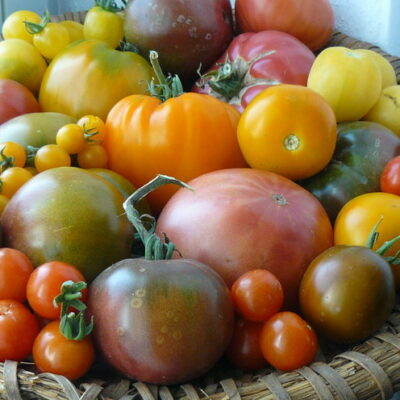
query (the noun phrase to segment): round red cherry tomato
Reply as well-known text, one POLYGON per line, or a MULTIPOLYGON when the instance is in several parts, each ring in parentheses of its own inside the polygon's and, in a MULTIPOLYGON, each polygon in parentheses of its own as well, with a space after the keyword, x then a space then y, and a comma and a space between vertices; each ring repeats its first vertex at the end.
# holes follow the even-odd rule
POLYGON ((400 156, 397 156, 389 161, 385 166, 380 177, 380 183, 381 191, 398 195, 400 195, 400 156))

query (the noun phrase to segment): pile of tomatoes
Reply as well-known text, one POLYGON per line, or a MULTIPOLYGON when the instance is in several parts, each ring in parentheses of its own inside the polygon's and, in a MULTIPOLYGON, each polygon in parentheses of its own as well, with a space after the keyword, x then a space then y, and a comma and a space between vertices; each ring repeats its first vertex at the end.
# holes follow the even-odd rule
POLYGON ((396 291, 400 288, 399 256, 400 214, 400 91, 393 66, 381 55, 371 50, 326 46, 334 29, 334 15, 329 0, 236 0, 235 9, 228 0, 128 0, 122 8, 111 0, 97 0, 81 24, 74 21, 51 22, 50 16, 22 10, 9 15, 2 26, 4 40, 0 42, 0 224, 3 242, 0 251, 0 359, 26 360, 31 354, 37 369, 61 374, 73 380, 85 374, 93 363, 95 351, 123 374, 158 384, 176 384, 207 372, 223 354, 239 369, 253 371, 269 365, 286 372, 313 362, 322 342, 353 344, 370 336, 383 324, 394 307, 396 291), (87 311, 95 316, 93 332, 85 327, 86 336, 64 337, 65 315, 55 304, 65 281, 87 282, 72 313, 87 311), (215 340, 199 353, 197 340, 206 346, 207 335, 215 340))

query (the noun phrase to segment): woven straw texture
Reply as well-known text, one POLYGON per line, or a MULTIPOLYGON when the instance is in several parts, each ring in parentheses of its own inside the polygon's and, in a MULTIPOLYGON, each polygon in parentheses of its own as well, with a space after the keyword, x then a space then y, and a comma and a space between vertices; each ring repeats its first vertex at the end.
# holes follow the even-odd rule
MULTIPOLYGON (((400 390, 400 304, 398 304, 387 322, 374 337, 352 348, 332 348, 334 356, 325 358, 321 356, 319 361, 308 366, 289 373, 280 373, 269 370, 258 371, 257 374, 244 374, 239 371, 229 371, 220 366, 199 382, 174 387, 156 386, 121 378, 108 378, 106 373, 101 374, 102 378, 85 377, 88 383, 73 383, 61 376, 50 374, 36 374, 30 371, 32 366, 28 363, 19 363, 8 361, 0 364, 0 398, 13 400, 32 399, 87 400, 110 400, 114 399, 127 400, 137 399, 150 400, 273 400, 338 400, 389 399, 395 391, 400 390)), ((365 48, 379 52, 387 58, 395 68, 398 80, 400 82, 400 58, 390 56, 374 45, 351 38, 339 32, 335 32, 327 46, 343 46, 354 49, 365 48)), ((66 19, 82 22, 86 13, 67 13, 62 16, 54 17, 55 21, 66 19)))

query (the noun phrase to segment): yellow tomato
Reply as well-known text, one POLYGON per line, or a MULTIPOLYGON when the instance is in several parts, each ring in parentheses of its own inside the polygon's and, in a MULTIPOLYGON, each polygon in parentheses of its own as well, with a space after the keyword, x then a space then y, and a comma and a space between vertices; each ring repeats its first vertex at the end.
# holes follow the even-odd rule
POLYGON ((63 21, 59 22, 59 24, 67 29, 71 40, 71 42, 84 39, 83 30, 83 24, 80 23, 75 21, 69 20, 65 20, 67 21, 63 21))
POLYGON ((93 115, 85 115, 78 120, 77 124, 83 129, 85 134, 85 138, 87 141, 92 143, 97 142, 98 144, 102 144, 104 140, 105 125, 103 120, 97 116, 93 115))
POLYGON ((47 63, 36 48, 31 44, 21 39, 8 39, 0 42, 0 79, 12 79, 22 84, 36 94, 38 93, 41 83, 43 77, 47 67, 47 63))
POLYGON ((50 22, 46 24, 42 31, 33 35, 33 44, 45 58, 49 60, 53 59, 56 55, 68 45, 71 41, 67 28, 57 23, 50 22))
POLYGON ((95 144, 87 144, 85 147, 77 156, 78 165, 82 168, 107 168, 108 157, 107 153, 105 149, 102 145, 94 143, 95 144))
POLYGON ((56 144, 62 148, 70 154, 76 154, 83 150, 86 144, 86 140, 84 136, 84 129, 77 124, 72 124, 65 125, 58 130, 56 136, 56 144))
POLYGON ((394 85, 396 86, 391 86, 384 89, 383 90, 378 100, 375 104, 370 110, 364 118, 366 120, 379 123, 385 126, 393 131, 396 135, 400 136, 400 85, 394 85))
POLYGON ((309 73, 307 86, 321 95, 330 104, 334 111, 338 122, 345 121, 355 121, 361 119, 377 101, 381 92, 382 84, 381 70, 373 60, 370 55, 358 50, 353 50, 339 46, 324 49, 316 58, 309 73))
POLYGON ((67 167, 71 165, 71 160, 70 156, 66 150, 56 144, 47 144, 49 145, 42 146, 37 152, 34 159, 34 165, 38 172, 41 172, 49 169, 61 167, 67 167))
POLYGON ((36 13, 31 11, 25 10, 19 10, 9 15, 5 20, 2 27, 2 34, 5 39, 11 39, 11 38, 24 40, 32 44, 32 35, 27 31, 25 26, 24 21, 36 23, 40 23, 41 17, 36 13))
POLYGON ((264 90, 251 101, 245 109, 240 118, 237 131, 240 148, 246 160, 251 167, 274 172, 293 180, 307 178, 322 170, 329 162, 334 152, 336 141, 336 121, 333 111, 327 102, 319 95, 306 87, 297 85, 277 85, 264 90))
MULTIPOLYGON (((334 227, 334 245, 354 245, 365 246, 367 242, 369 235, 375 224, 383 217, 376 231, 379 233, 378 239, 373 249, 377 249, 385 242, 392 239, 400 234, 400 196, 389 193, 377 192, 373 193, 369 193, 358 196, 346 203, 337 216, 334 227)), ((392 269, 395 275, 396 287, 400 288, 400 266, 393 266, 392 269)), ((387 255, 393 256, 400 248, 400 242, 398 242, 388 251, 387 255)))
POLYGON ((0 162, 3 162, 3 158, 11 158, 13 166, 23 167, 25 164, 27 158, 26 153, 24 146, 14 142, 5 142, 0 144, 0 162))
POLYGON ((1 190, 1 194, 7 197, 7 198, 11 198, 17 190, 33 176, 30 171, 26 170, 25 168, 17 167, 9 168, 0 174, 1 190))

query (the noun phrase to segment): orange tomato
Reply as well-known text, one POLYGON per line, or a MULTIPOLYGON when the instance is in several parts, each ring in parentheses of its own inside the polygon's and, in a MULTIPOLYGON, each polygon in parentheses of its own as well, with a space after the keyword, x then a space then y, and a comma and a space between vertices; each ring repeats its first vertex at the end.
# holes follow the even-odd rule
MULTIPOLYGON (((378 239, 373 249, 378 249, 383 243, 392 239, 400 234, 400 196, 389 193, 377 192, 375 193, 369 193, 358 196, 346 203, 337 216, 334 227, 334 241, 335 245, 354 245, 365 246, 371 231, 375 224, 383 217, 376 231, 379 233, 378 239)), ((394 265, 391 267, 395 277, 396 288, 400 290, 400 266, 394 265)), ((400 248, 400 242, 396 242, 387 253, 388 256, 393 256, 400 248)))
MULTIPOLYGON (((162 103, 158 98, 142 95, 128 96, 117 103, 110 112, 107 118, 104 144, 109 156, 109 168, 119 173, 132 182, 134 186, 139 187, 151 180, 158 174, 164 174, 172 176, 183 181, 188 181, 207 172, 225 168, 246 166, 236 138, 236 129, 240 114, 234 107, 210 96, 194 93, 185 93, 177 97, 169 99, 162 103)), ((150 194, 148 198, 152 210, 158 213, 177 188, 173 185, 167 185, 150 194)))
POLYGON ((285 84, 271 87, 263 91, 251 101, 242 114, 238 126, 238 140, 244 157, 252 168, 267 170, 277 173, 293 180, 306 178, 315 174, 324 168, 332 157, 336 142, 336 120, 333 110, 323 98, 312 90, 302 86, 285 84))

